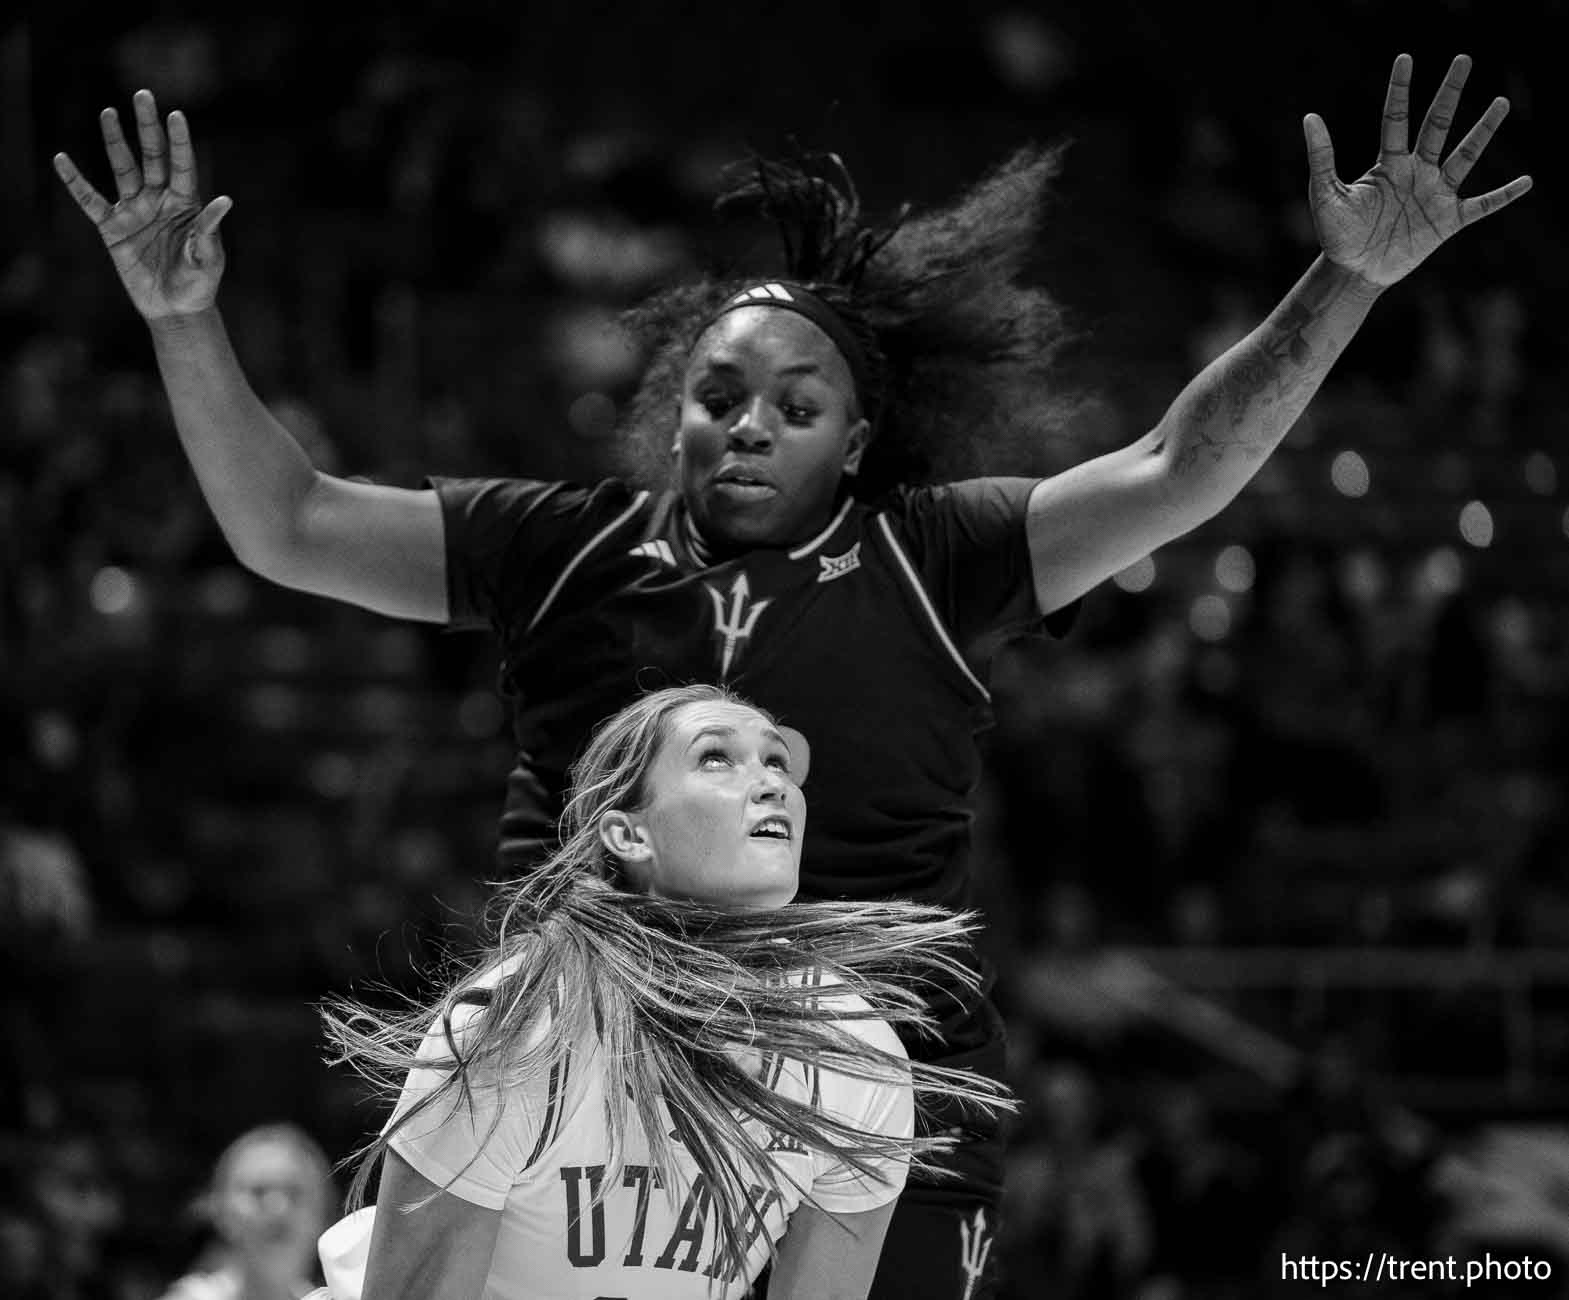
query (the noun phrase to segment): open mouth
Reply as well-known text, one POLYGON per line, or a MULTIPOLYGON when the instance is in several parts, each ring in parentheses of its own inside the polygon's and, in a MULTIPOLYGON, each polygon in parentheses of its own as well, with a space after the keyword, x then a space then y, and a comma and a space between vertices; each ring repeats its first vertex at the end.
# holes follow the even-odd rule
POLYGON ((749 837, 790 842, 792 835, 789 820, 781 816, 772 816, 762 819, 749 833, 749 837))

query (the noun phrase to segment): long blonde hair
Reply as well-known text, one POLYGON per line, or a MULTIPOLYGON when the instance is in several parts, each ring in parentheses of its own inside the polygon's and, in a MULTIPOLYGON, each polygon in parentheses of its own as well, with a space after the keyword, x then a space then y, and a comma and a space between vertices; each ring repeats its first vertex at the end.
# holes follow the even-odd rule
POLYGON ((504 1086, 561 1072, 573 1051, 597 1040, 603 1051, 610 1164, 595 1199, 620 1181, 631 1098, 665 1188, 676 1187, 673 1144, 655 1104, 663 1097, 678 1140, 692 1156, 716 1209, 721 1256, 715 1275, 733 1277, 743 1270, 750 1241, 766 1234, 747 1186, 779 1192, 780 1173, 742 1123, 743 1116, 874 1177, 874 1161, 896 1158, 939 1178, 945 1173, 929 1159, 953 1147, 952 1136, 899 1138, 858 1129, 776 1091, 735 1057, 760 1051, 864 1080, 914 1084, 917 1104, 1014 1110, 1016 1103, 1003 1085, 974 1073, 916 1062, 876 1049, 836 1021, 878 1019, 938 1036, 919 990, 926 983, 977 985, 964 955, 978 918, 912 902, 814 902, 746 913, 630 892, 598 831, 603 813, 646 806, 648 774, 679 708, 716 700, 753 707, 720 687, 693 684, 644 695, 599 727, 572 771, 558 849, 539 869, 507 885, 496 900, 495 940, 438 1001, 391 1015, 339 998, 323 1009, 334 1064, 348 1063, 395 1097, 410 1069, 444 1071, 446 1078, 360 1151, 349 1203, 361 1203, 373 1166, 399 1128, 442 1098, 470 1098, 471 1072, 482 1067, 504 1086), (434 1059, 426 1042, 433 1017, 441 1018, 447 1053, 434 1059), (458 1040, 451 1023, 459 1007, 474 1009, 458 1040), (860 995, 867 1010, 839 1006, 844 994, 860 995))

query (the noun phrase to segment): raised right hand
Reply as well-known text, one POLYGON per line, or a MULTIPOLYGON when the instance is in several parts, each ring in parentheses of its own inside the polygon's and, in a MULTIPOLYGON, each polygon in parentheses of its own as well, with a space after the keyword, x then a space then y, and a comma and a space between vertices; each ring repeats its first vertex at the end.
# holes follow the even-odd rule
POLYGON ((100 234, 134 306, 148 320, 199 312, 213 304, 226 261, 217 228, 233 201, 224 195, 203 206, 198 196, 195 157, 186 120, 178 110, 169 115, 167 138, 159 123, 153 95, 144 88, 132 98, 143 159, 140 166, 124 138, 116 111, 107 107, 100 115, 100 123, 119 198, 112 206, 88 183, 65 152, 54 155, 55 170, 100 234))

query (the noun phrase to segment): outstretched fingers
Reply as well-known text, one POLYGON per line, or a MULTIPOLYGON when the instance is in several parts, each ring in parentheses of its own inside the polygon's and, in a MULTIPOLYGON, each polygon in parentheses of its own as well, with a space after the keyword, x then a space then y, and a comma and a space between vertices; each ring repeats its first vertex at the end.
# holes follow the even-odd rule
POLYGON ((55 170, 81 209, 99 227, 106 221, 112 210, 111 206, 84 177, 66 153, 60 151, 53 158, 55 170))
POLYGON ((1470 56, 1462 54, 1455 57, 1422 123, 1415 152, 1420 159, 1431 164, 1437 165, 1456 112, 1461 92, 1470 71, 1471 61, 1470 56))
POLYGON ((182 112, 176 110, 168 116, 168 132, 171 170, 170 189, 177 197, 194 198, 197 191, 197 175, 195 155, 186 118, 182 112))
POLYGON ((1441 170, 1444 179, 1453 188, 1458 189, 1484 150, 1510 109, 1509 100, 1498 96, 1446 160, 1441 170))
POLYGON ((233 200, 228 195, 220 195, 208 203, 199 214, 195 224, 195 230, 198 237, 209 241, 215 236, 221 222, 233 206, 233 200))
POLYGON ((1462 227, 1499 210, 1521 197, 1532 188, 1532 178, 1526 174, 1486 194, 1461 200, 1459 204, 1459 216, 1462 227))
POLYGON ((209 266, 218 256, 217 229, 223 218, 233 206, 232 199, 225 195, 214 199, 205 206, 192 224, 186 237, 186 255, 195 266, 209 266))
POLYGON ((1407 152, 1409 139, 1410 89, 1412 70, 1412 60, 1410 55, 1402 53, 1396 57, 1387 89, 1383 112, 1380 151, 1383 155, 1399 155, 1407 152))
POLYGON ((1303 125, 1310 175, 1310 186, 1315 189, 1336 185, 1338 178, 1335 168, 1335 157, 1330 135, 1322 118, 1317 113, 1309 113, 1304 117, 1303 125))
POLYGON ((141 188, 141 172, 122 132, 116 110, 111 107, 100 112, 100 125, 108 159, 113 172, 119 198, 123 200, 133 197, 141 188))
POLYGON ((133 106, 141 149, 144 183, 151 188, 163 188, 167 179, 167 153, 164 135, 158 123, 157 110, 153 95, 145 89, 137 91, 133 98, 133 106))

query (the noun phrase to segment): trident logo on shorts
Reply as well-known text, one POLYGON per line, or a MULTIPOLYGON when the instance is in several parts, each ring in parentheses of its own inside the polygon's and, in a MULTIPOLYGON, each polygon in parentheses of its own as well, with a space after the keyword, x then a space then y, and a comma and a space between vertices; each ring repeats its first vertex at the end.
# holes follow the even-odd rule
POLYGON ((971 1300, 985 1271, 992 1245, 992 1237, 988 1230, 983 1209, 976 1209, 972 1223, 960 1222, 961 1244, 961 1266, 967 1278, 961 1300, 971 1300))
POLYGON ((749 605, 750 593, 749 583, 745 572, 740 572, 730 586, 728 610, 723 596, 712 586, 704 584, 713 602, 715 621, 715 633, 721 649, 720 675, 722 679, 728 677, 737 650, 751 635, 758 618, 771 602, 765 599, 749 605))

